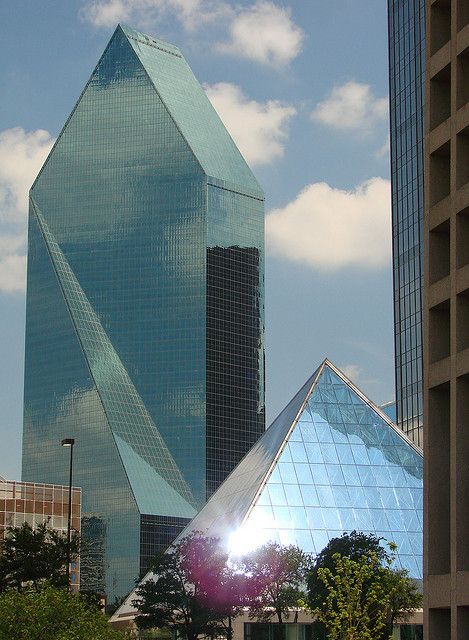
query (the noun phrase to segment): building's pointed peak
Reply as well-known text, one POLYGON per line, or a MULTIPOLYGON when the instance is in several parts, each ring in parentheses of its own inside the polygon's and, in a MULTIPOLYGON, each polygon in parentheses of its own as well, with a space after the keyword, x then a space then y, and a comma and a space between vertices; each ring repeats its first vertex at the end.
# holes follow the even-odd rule
POLYGON ((329 359, 325 358, 320 368, 324 368, 326 366, 340 379, 364 402, 376 413, 410 446, 420 455, 423 455, 422 449, 417 445, 400 429, 397 426, 386 413, 365 394, 361 390, 344 372, 332 363, 329 359))
POLYGON ((135 40, 141 44, 156 48, 162 51, 182 58, 183 56, 179 48, 171 43, 139 31, 128 25, 119 23, 115 31, 119 30, 129 39, 135 40))
POLYGON ((222 188, 261 200, 265 199, 264 194, 254 175, 227 130, 202 87, 195 77, 179 49, 175 46, 126 26, 119 26, 131 46, 164 105, 207 177, 209 184, 217 189, 222 188))

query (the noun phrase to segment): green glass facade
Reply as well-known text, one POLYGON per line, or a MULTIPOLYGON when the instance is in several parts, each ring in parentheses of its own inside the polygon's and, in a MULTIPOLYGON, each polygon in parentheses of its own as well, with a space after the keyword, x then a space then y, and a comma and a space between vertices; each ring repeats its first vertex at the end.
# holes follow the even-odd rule
POLYGON ((30 192, 23 456, 23 479, 61 483, 67 479, 68 458, 58 445, 62 437, 75 437, 74 483, 83 488, 83 513, 102 522, 106 594, 111 598, 125 594, 154 552, 183 527, 264 431, 263 277, 264 267, 264 195, 178 49, 125 27, 117 28, 30 192))

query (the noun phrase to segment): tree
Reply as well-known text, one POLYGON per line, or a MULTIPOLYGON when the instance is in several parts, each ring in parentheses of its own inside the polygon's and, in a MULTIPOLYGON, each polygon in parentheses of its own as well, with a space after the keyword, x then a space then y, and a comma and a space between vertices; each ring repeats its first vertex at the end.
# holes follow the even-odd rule
POLYGON ((244 571, 242 566, 237 566, 229 560, 227 551, 221 548, 219 538, 207 538, 197 533, 184 545, 183 564, 187 577, 196 587, 196 600, 213 614, 218 620, 218 630, 223 632, 229 640, 233 636, 232 622, 241 612, 244 607, 250 604, 258 593, 255 578, 244 571))
MULTIPOLYGON (((46 522, 33 529, 27 522, 19 527, 8 528, 4 539, 0 544, 0 591, 9 588, 20 589, 26 586, 31 586, 37 590, 41 588, 42 584, 46 581, 55 586, 67 586, 66 569, 68 556, 67 539, 60 533, 48 527, 46 522)), ((79 549, 79 538, 77 534, 71 537, 70 556, 72 560, 76 559, 79 549)))
POLYGON ((250 554, 244 559, 245 573, 253 577, 254 585, 252 592, 256 595, 249 606, 251 616, 263 621, 268 621, 271 617, 273 608, 279 623, 283 623, 284 619, 288 619, 290 610, 299 606, 304 599, 305 593, 304 588, 305 580, 311 565, 311 560, 310 556, 294 545, 284 546, 274 542, 269 542, 250 554))
POLYGON ((331 539, 329 543, 316 557, 313 563, 307 579, 308 591, 308 601, 311 608, 319 606, 324 600, 327 594, 326 588, 322 580, 319 579, 318 570, 322 568, 327 568, 332 570, 335 567, 334 556, 337 553, 342 556, 356 561, 360 560, 363 556, 373 552, 376 555, 380 562, 384 563, 388 554, 386 550, 381 544, 381 539, 371 534, 367 534, 353 530, 351 533, 344 533, 342 536, 331 539))
POLYGON ((332 558, 334 565, 332 569, 323 567, 318 569, 318 579, 323 582, 327 595, 323 602, 312 610, 317 619, 324 624, 328 632, 328 640, 375 640, 381 636, 387 625, 387 618, 392 596, 387 589, 387 583, 383 578, 382 574, 385 570, 375 552, 370 552, 356 560, 335 553, 332 558))
POLYGON ((0 640, 91 640, 122 640, 126 636, 122 633, 112 629, 107 620, 99 610, 88 603, 78 594, 71 594, 65 589, 59 589, 46 585, 38 591, 30 588, 19 592, 14 589, 8 589, 0 594, 0 640))
POLYGON ((200 635, 211 637, 222 634, 231 637, 231 621, 239 612, 245 597, 240 580, 235 579, 228 566, 227 554, 221 547, 217 538, 205 537, 197 532, 188 536, 173 546, 165 553, 158 556, 152 568, 155 577, 142 584, 137 590, 138 598, 131 603, 140 611, 135 621, 140 628, 167 628, 176 631, 189 640, 195 640, 200 635), (228 625, 224 622, 228 618, 228 625))
POLYGON ((409 578, 408 572, 403 569, 397 569, 393 570, 387 570, 385 578, 386 582, 385 587, 387 591, 391 594, 388 616, 388 631, 392 633, 392 628, 398 616, 401 621, 406 621, 412 614, 414 610, 419 609, 422 605, 422 595, 418 589, 415 581, 409 578))
POLYGON ((315 561, 308 579, 308 599, 310 607, 320 621, 329 626, 332 640, 336 637, 342 640, 366 640, 370 637, 374 640, 385 640, 391 636, 393 624, 398 616, 405 620, 413 611, 421 606, 422 597, 417 588, 415 581, 410 578, 406 570, 391 568, 396 558, 396 544, 388 543, 387 548, 382 546, 380 537, 354 532, 332 540, 318 556, 315 561))

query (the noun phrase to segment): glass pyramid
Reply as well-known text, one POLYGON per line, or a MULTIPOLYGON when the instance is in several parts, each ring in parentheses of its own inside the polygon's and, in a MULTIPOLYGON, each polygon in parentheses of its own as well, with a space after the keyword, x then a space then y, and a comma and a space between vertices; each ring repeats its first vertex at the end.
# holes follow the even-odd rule
MULTIPOLYGON (((286 544, 296 544, 307 552, 319 553, 332 538, 353 530, 374 534, 397 544, 397 566, 408 569, 411 576, 420 581, 422 577, 422 541, 423 465, 422 452, 368 399, 329 361, 325 360, 280 414, 265 433, 181 534, 182 538, 194 530, 220 536, 234 554, 245 552, 270 540, 286 544)), ((119 618, 132 614, 133 592, 116 613, 119 618)))

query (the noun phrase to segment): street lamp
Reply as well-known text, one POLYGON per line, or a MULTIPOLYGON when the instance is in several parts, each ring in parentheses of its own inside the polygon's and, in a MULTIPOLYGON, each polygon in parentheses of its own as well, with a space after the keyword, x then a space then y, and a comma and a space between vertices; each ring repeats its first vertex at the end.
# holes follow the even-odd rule
POLYGON ((68 513, 67 536, 67 562, 66 569, 67 587, 70 591, 70 570, 71 556, 70 552, 71 542, 71 515, 72 493, 72 480, 73 458, 73 448, 75 441, 73 438, 66 438, 61 441, 61 446, 70 448, 70 459, 69 480, 68 503, 68 513))

